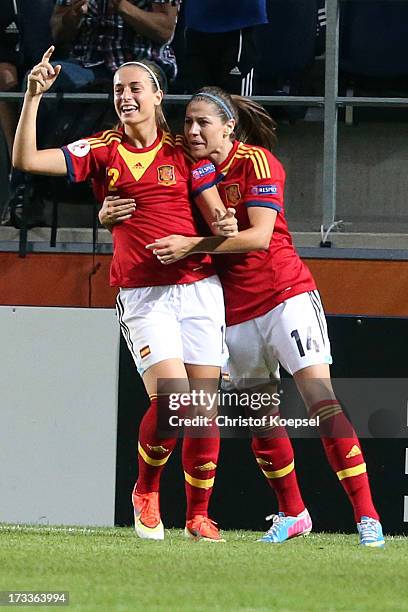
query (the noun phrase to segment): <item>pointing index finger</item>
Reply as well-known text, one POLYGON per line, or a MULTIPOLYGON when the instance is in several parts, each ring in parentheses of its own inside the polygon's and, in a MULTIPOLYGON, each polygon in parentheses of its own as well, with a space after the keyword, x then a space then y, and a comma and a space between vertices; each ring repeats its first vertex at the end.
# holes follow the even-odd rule
POLYGON ((52 55, 55 49, 55 48, 52 44, 43 55, 42 60, 44 62, 48 62, 52 55))

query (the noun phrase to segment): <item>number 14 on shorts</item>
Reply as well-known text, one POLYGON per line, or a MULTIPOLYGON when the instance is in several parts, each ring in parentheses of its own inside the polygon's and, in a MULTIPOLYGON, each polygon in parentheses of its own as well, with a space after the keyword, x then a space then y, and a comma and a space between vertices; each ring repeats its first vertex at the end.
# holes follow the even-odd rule
POLYGON ((318 354, 321 350, 320 344, 317 339, 312 337, 312 328, 307 326, 306 331, 306 336, 305 343, 302 342, 298 329, 292 330, 291 335, 297 346, 299 353, 300 357, 305 357, 306 351, 310 351, 312 350, 318 354))

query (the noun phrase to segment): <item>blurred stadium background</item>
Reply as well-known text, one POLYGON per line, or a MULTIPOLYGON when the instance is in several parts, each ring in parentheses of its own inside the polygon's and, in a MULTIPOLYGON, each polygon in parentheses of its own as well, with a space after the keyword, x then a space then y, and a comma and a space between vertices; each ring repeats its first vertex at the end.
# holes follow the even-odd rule
MULTIPOLYGON (((279 144, 277 152, 287 171, 286 214, 300 252, 316 278, 327 312, 335 362, 334 377, 407 379, 408 297, 408 209, 406 205, 408 141, 408 0, 329 0, 326 10, 326 44, 316 56, 316 19, 320 4, 312 0, 270 0, 273 22, 259 29, 259 72, 262 77, 262 100, 279 120, 279 144)), ((0 228, 0 330, 2 339, 0 457, 0 521, 76 525, 130 525, 132 517, 128 495, 136 475, 136 432, 147 399, 120 338, 113 310, 115 292, 107 286, 111 247, 109 234, 94 224, 95 208, 86 191, 73 193, 56 180, 43 187, 48 228, 0 228)), ((263 529, 263 516, 270 512, 270 493, 250 456, 248 440, 225 440, 213 500, 214 516, 224 528, 263 529)), ((363 441, 374 494, 387 533, 403 534, 408 522, 408 449, 400 431, 398 435, 363 441)), ((345 532, 355 528, 343 493, 328 468, 317 440, 295 440, 300 481, 317 530, 345 532)), ((182 499, 181 471, 175 456, 163 478, 163 513, 166 526, 181 526, 184 508, 172 501, 182 499)), ((0 142, 0 205, 8 199, 6 144, 0 142)), ((182 108, 180 93, 171 93, 167 106, 174 127, 179 126, 182 108)), ((174 44, 180 54, 183 22, 180 18, 174 44)), ((101 95, 98 104, 109 104, 108 96, 101 95)), ((408 427, 406 415, 401 427, 408 427)))

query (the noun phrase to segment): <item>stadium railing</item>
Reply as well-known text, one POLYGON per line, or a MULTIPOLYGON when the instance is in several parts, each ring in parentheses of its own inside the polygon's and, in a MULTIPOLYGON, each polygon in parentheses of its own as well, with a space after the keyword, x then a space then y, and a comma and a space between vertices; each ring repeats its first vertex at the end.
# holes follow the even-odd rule
MULTIPOLYGON (((348 0, 330 0, 326 5, 327 20, 326 31, 325 88, 325 96, 254 96, 253 99, 266 106, 303 106, 324 108, 323 168, 322 179, 322 201, 320 233, 322 238, 320 246, 330 246, 330 233, 338 223, 336 219, 336 198, 338 113, 340 107, 375 107, 408 108, 408 97, 352 97, 338 95, 339 59, 339 29, 340 5, 348 0)), ((78 94, 65 93, 63 97, 65 101, 86 103, 105 102, 109 100, 109 94, 86 93, 78 94)), ((177 105, 184 104, 190 99, 189 95, 168 94, 166 98, 166 105, 177 105)), ((20 100, 24 94, 12 92, 0 92, 0 100, 20 100)), ((45 94, 49 99, 61 99, 61 94, 45 94)), ((400 0, 407 4, 408 0, 400 0)), ((363 2, 368 0, 359 0, 363 2)))

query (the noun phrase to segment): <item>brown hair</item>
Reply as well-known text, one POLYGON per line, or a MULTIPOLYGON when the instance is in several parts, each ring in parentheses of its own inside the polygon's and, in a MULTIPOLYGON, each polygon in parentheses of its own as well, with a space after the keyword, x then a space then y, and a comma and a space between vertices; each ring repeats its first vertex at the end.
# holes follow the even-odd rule
POLYGON ((261 146, 272 151, 277 144, 276 129, 276 124, 274 120, 262 106, 250 99, 237 95, 231 95, 220 88, 212 86, 202 88, 193 95, 189 103, 196 100, 201 100, 213 105, 216 110, 218 115, 224 123, 233 117, 236 123, 232 139, 236 138, 245 143, 261 146))
MULTIPOLYGON (((152 85, 152 88, 154 92, 158 91, 157 85, 155 79, 151 76, 152 71, 156 78, 161 90, 165 90, 165 85, 162 70, 153 62, 145 60, 142 62, 127 62, 119 66, 115 74, 123 67, 129 65, 133 65, 141 68, 145 67, 145 71, 152 85)), ((166 132, 170 132, 170 130, 161 104, 155 108, 155 118, 157 127, 162 131, 166 132)), ((120 128, 122 124, 119 122, 115 128, 120 128)))

